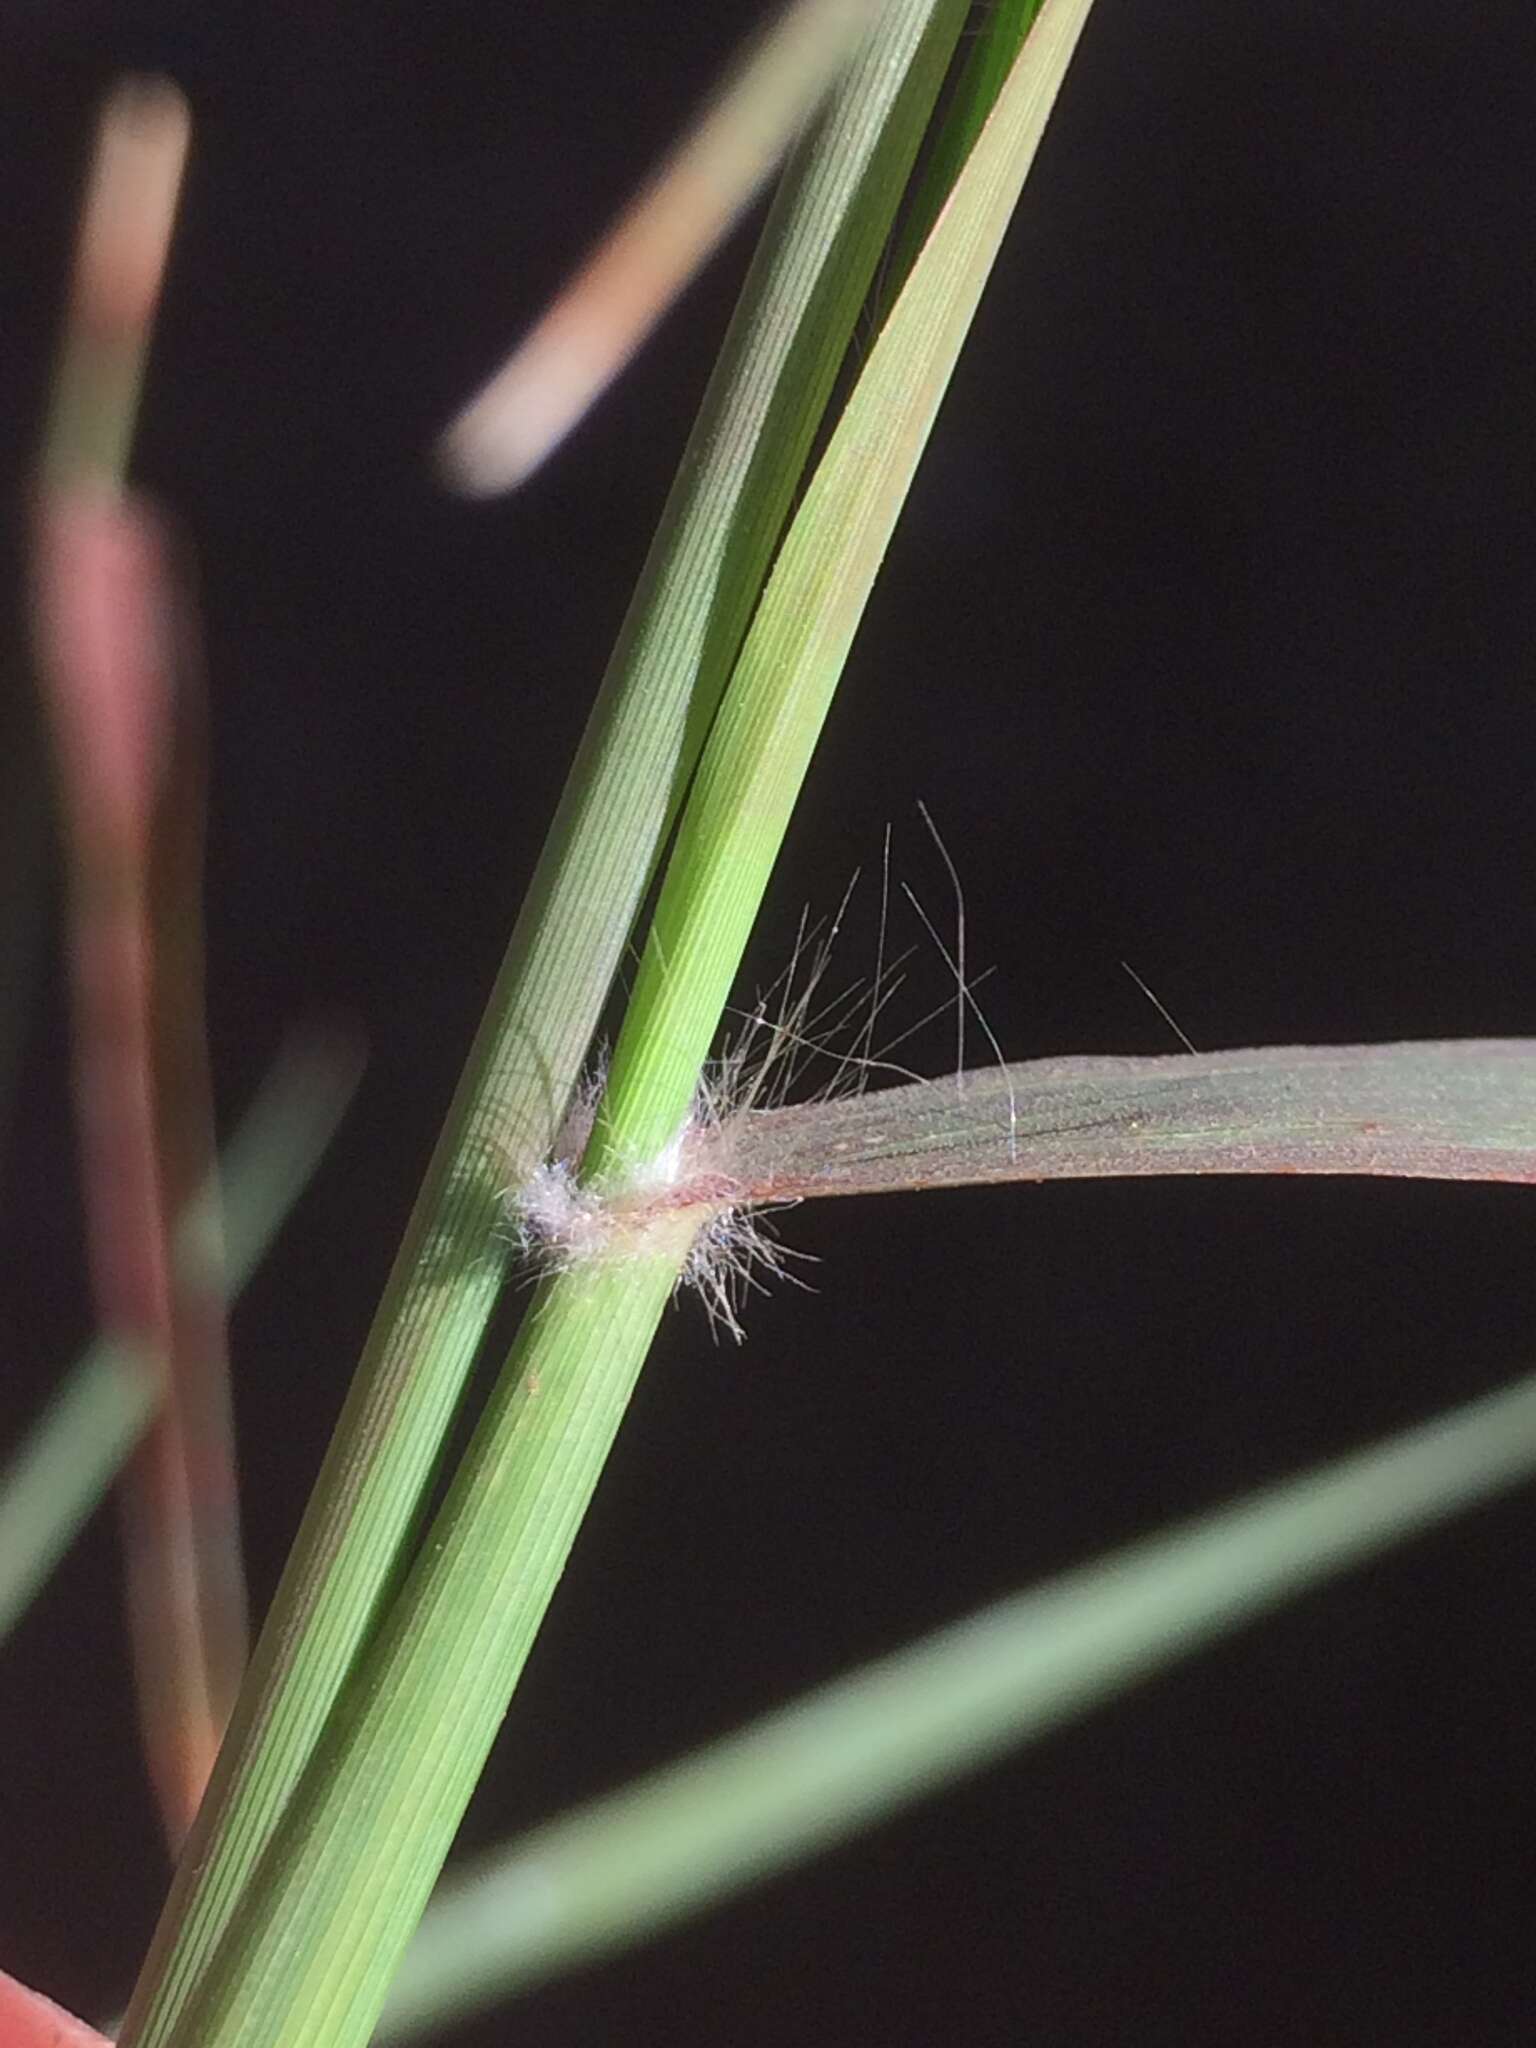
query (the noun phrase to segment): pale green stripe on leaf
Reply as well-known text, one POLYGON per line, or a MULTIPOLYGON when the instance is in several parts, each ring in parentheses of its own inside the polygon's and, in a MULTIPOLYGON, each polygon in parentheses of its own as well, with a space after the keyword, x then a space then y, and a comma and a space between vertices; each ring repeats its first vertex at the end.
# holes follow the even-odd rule
POLYGON ((945 117, 900 224, 896 250, 888 269, 892 296, 898 290, 928 234, 994 104, 1043 0, 997 0, 979 14, 948 100, 945 117))

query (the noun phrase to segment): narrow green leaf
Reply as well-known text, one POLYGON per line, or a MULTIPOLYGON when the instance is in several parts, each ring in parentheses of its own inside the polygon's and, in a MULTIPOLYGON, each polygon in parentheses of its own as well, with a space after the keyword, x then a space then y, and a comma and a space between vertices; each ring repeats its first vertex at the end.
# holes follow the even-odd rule
POLYGON ((367 2040, 396 1965, 431 1891, 574 1539, 693 1231, 689 1218, 663 1219, 642 1255, 589 1263, 541 1288, 418 1562, 341 1697, 316 1755, 241 1889, 212 1962, 190 1991, 167 2038, 183 2048, 359 2048, 367 2040))
POLYGON ((592 1179, 613 1183, 661 1156, 683 1124, 853 636, 1088 10, 1089 0, 1046 0, 1011 76, 873 349, 785 540, 705 750, 673 853, 618 1044, 589 1159, 592 1179))
POLYGON ((454 1101, 252 1667, 209 1793, 189 1841, 125 2023, 124 2043, 166 2040, 297 1784, 362 1645, 372 1638, 415 1545, 446 1432, 510 1263, 504 1196, 551 1148, 670 821, 698 755, 963 19, 963 0, 890 0, 872 42, 793 161, 780 191, 454 1101))
POLYGON ((1368 1174, 1510 1181, 1536 1181, 1536 1040, 1471 1041, 1370 1046, 1283 1048, 1138 1058, 1088 1057, 1033 1061, 776 1110, 751 1111, 690 1143, 671 1199, 675 1207, 696 1181, 702 1202, 764 1202, 1027 1180, 1161 1174, 1234 1173, 1368 1174))
POLYGON ((405 2041, 583 1962, 611 1954, 849 1836, 1109 1699, 1288 1599, 1536 1473, 1536 1375, 1429 1423, 1007 1599, 791 1704, 729 1738, 546 1826, 454 1875, 435 1898, 404 1961, 375 2038, 405 2041))
MULTIPOLYGON (((339 1697, 324 1735, 280 1816, 251 1804, 253 1856, 228 1860, 194 1897, 207 1911, 163 1977, 154 1962, 125 2027, 125 2048, 362 2047, 481 1767, 619 1421, 659 1312, 693 1240, 692 1219, 662 1212, 643 1236, 561 1274, 541 1289, 438 1520, 339 1697), (209 1960, 209 1928, 225 1925, 209 1960)), ((782 655, 801 670, 800 691, 826 689, 847 642, 918 449, 1086 9, 1086 0, 1046 0, 1051 32, 1030 43, 989 127, 927 249, 892 324, 902 341, 857 391, 855 444, 843 436, 829 496, 825 463, 810 491, 826 576, 805 582, 803 512, 787 541, 801 598, 828 606, 833 626, 782 655), (887 437, 871 431, 881 407, 907 458, 892 460, 887 437), (911 382, 927 391, 927 402, 902 426, 911 382)), ((777 722, 739 734, 756 773, 782 794, 777 722)), ((592 873, 572 904, 590 934, 592 873)), ((629 1134, 621 1123, 612 1134, 621 1157, 629 1134)), ((729 836, 716 835, 715 855, 731 855, 729 836)), ((296 1673, 289 1692, 298 1697, 310 1682, 296 1673)), ((693 1000, 709 1001, 707 978, 693 1000)))

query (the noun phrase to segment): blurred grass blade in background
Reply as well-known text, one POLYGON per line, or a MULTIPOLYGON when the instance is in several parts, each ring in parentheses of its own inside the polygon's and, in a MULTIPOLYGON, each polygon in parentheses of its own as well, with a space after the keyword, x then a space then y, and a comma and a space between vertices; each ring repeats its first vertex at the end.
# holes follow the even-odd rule
MULTIPOLYGON (((0 1640, 9 1632, 85 1519, 98 1507, 153 1414, 159 1386, 155 1362, 125 1343, 101 1336, 65 1378, 49 1407, 0 1476, 0 1640)), ((200 1200, 183 1214, 176 1235, 176 1259, 196 1285, 212 1248, 233 1292, 253 1273, 313 1172, 353 1092, 361 1065, 360 1052, 343 1039, 300 1040, 280 1060, 223 1152, 219 1228, 210 1247, 208 1205, 200 1200)))
POLYGON ((71 302, 40 476, 34 527, 33 613, 39 687, 51 721, 67 868, 74 1091, 97 1320, 104 1333, 159 1361, 163 1397, 123 1476, 121 1495, 130 1639, 146 1759, 170 1845, 178 1846, 202 1796, 244 1666, 246 1633, 222 1282, 210 1257, 193 1288, 177 1277, 169 1223, 208 1181, 214 1159, 202 968, 203 711, 185 579, 177 575, 164 524, 124 479, 137 403, 188 148, 187 103, 168 81, 131 79, 107 98, 84 204, 71 302))
POLYGON ((49 817, 46 756, 35 693, 25 685, 5 688, 5 702, 0 711, 0 1178, 8 1172, 11 1123, 38 977, 48 880, 49 817))
POLYGON ((408 2040, 576 1965, 632 1947, 661 1929, 826 1848, 1114 1696, 1290 1598, 1536 1473, 1536 1375, 1430 1422, 1009 1598, 797 1701, 729 1738, 543 1827, 451 1876, 434 1900, 405 1958, 375 2038, 408 2040))
MULTIPOLYGON (((249 1623, 240 1527, 229 1350, 228 1291, 217 1250, 218 1216, 209 1202, 204 1255, 196 1270, 170 1259, 170 1397, 165 1411, 166 1441, 154 1430, 143 1447, 150 1469, 141 1496, 124 1491, 126 1556, 135 1664, 149 1722, 196 1731, 183 1700, 194 1688, 205 1701, 207 1747, 171 1758, 182 1794, 179 1806, 161 1797, 173 1850, 179 1848, 204 1791, 245 1670, 249 1623), (162 1506, 174 1485, 181 1493, 172 1517, 162 1506), (167 1674, 174 1691, 157 1700, 167 1674)), ((203 887, 208 761, 208 709, 189 565, 184 574, 173 543, 163 596, 175 688, 175 710, 150 847, 148 904, 154 979, 151 1048, 161 1206, 167 1219, 183 1213, 217 1172, 213 1088, 206 1024, 203 887)))
POLYGON ((162 1392, 155 1417, 123 1478, 122 1499, 130 1632, 144 1746, 169 1841, 179 1845, 205 1786, 244 1662, 244 1592, 239 1563, 222 1289, 211 1261, 194 1293, 177 1283, 169 1221, 207 1177, 212 1156, 201 968, 201 763, 195 747, 174 745, 179 692, 172 627, 176 609, 162 528, 135 496, 95 493, 86 486, 53 491, 39 521, 36 597, 38 669, 52 721, 68 876, 67 917, 75 1107, 96 1319, 103 1332, 156 1361, 162 1392))
POLYGON ((184 97, 171 80, 133 75, 116 85, 103 106, 83 207, 70 304, 42 452, 43 493, 80 485, 99 493, 120 491, 126 474, 146 362, 190 142, 190 114, 184 97))
POLYGON ((494 378, 450 427, 443 440, 444 471, 459 488, 479 497, 514 488, 538 467, 594 403, 756 195, 875 17, 883 0, 794 0, 762 37, 692 132, 685 138, 494 378))

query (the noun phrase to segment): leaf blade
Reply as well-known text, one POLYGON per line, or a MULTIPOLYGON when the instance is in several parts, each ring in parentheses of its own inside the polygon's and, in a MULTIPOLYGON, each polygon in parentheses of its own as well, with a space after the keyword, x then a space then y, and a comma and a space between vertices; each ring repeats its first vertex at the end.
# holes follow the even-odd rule
POLYGON ((502 1198, 551 1148, 648 882, 655 853, 687 782, 842 355, 899 190, 965 11, 961 0, 890 0, 871 50, 854 67, 830 114, 794 159, 704 404, 462 1078, 243 1694, 221 1762, 177 1875, 125 2023, 125 2040, 163 2041, 218 1948, 236 1901, 307 1767, 361 1645, 374 1634, 419 1535, 443 1440, 510 1264, 502 1198))
POLYGON ((612 1181, 661 1156, 681 1129, 847 656, 975 311, 1090 10, 1091 0, 1045 0, 1013 69, 865 364, 786 535, 700 761, 619 1038, 585 1171, 595 1182, 612 1181))
POLYGON ((431 1907, 403 1966, 375 2038, 402 2042, 587 1961, 616 1953, 958 1781, 1315 1586, 1536 1474, 1536 1374, 1453 1411, 1009 1597, 779 1709, 720 1742, 555 1820, 450 1877, 431 1907))
POLYGON ((697 1147, 698 1174, 735 1183, 746 1200, 769 1201, 1050 1179, 1175 1174, 1355 1174, 1536 1182, 1536 1040, 1474 1040, 1337 1047, 1301 1047, 1130 1058, 1090 1056, 1027 1062, 884 1089, 842 1100, 747 1113, 697 1147))

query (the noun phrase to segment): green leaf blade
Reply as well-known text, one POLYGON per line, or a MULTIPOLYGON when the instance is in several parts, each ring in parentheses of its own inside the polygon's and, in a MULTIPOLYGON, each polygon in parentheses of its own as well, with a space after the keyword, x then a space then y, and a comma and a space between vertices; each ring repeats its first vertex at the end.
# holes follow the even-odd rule
POLYGON ((1536 1040, 1474 1040, 1339 1047, 1303 1047, 1134 1058, 1080 1057, 1026 1062, 781 1109, 749 1112, 698 1145, 691 1166, 704 1182, 729 1182, 750 1202, 1065 1178, 1227 1173, 1363 1174, 1528 1182, 1536 1179, 1536 1040))
POLYGON ((723 1741, 554 1821, 453 1876, 429 1912, 397 1982, 377 2038, 404 2041, 597 1957, 612 1955, 978 1770, 1336 1575, 1536 1474, 1536 1375, 1442 1416, 1012 1596, 806 1696, 723 1741))
POLYGON ((427 1545, 335 1710, 327 1735, 242 1890, 214 1960, 182 2007, 167 2038, 178 2048, 276 2048, 364 2042, 438 1872, 566 1559, 691 1235, 686 1219, 675 1219, 647 1255, 560 1276, 536 1299, 510 1370, 503 1373, 427 1545))
POLYGON ((374 1635, 417 1543, 442 1446, 510 1264, 505 1197, 549 1152, 591 1041, 664 834, 686 783, 836 371, 965 9, 957 0, 892 0, 875 40, 790 170, 705 402, 417 1204, 215 1773, 125 2021, 124 2043, 164 2041, 218 1948, 224 1929, 303 1773, 362 1646, 374 1635))
POLYGON ((681 1128, 836 685, 964 339, 1086 17, 1090 0, 1046 0, 1024 50, 874 348, 786 537, 701 761, 644 953, 594 1140, 589 1170, 596 1180, 619 1178, 662 1154, 681 1128))

